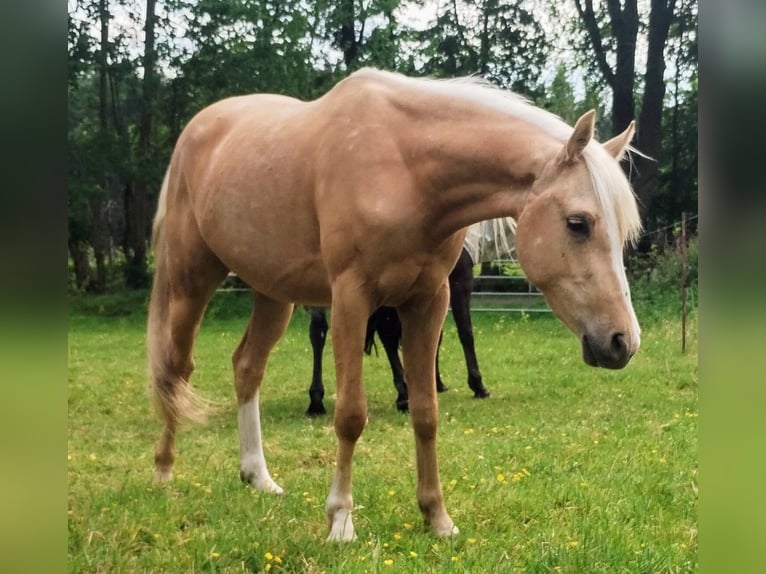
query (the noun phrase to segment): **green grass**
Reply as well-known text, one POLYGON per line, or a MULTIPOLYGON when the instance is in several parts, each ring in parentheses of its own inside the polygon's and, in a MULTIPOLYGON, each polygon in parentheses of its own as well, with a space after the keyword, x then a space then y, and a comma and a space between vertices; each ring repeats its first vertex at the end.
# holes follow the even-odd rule
MULTIPOLYGON (((462 534, 451 540, 434 538, 424 527, 415 500, 414 442, 408 416, 396 413, 390 373, 383 355, 364 359, 370 421, 357 448, 354 466, 355 524, 359 540, 347 545, 327 543, 323 504, 331 481, 336 443, 330 416, 311 421, 303 416, 312 366, 307 314, 299 309, 271 358, 262 393, 262 414, 266 457, 273 476, 287 492, 283 498, 252 492, 240 482, 236 414, 230 360, 247 320, 218 313, 205 319, 198 341, 193 382, 203 395, 220 404, 206 426, 185 428, 179 436, 176 478, 167 485, 152 485, 153 448, 160 429, 147 400, 143 315, 114 313, 104 317, 78 307, 69 319, 69 564, 70 572, 567 572, 640 573, 697 571, 697 353, 696 320, 689 327, 687 354, 680 354, 680 322, 665 319, 643 325, 642 349, 624 371, 596 370, 583 365, 577 340, 552 318, 487 313, 474 315, 477 351, 491 399, 475 400, 465 384, 465 369, 453 322, 448 318, 441 355, 442 373, 451 390, 440 396, 439 462, 447 508, 462 534)), ((326 404, 331 411, 335 384, 329 343, 325 353, 326 404)))

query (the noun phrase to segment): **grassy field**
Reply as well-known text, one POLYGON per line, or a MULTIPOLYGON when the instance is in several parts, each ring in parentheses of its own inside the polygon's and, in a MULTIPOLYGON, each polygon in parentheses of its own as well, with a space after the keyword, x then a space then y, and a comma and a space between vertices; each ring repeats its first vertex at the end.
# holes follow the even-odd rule
MULTIPOLYGON (((439 463, 447 507, 461 534, 452 540, 436 539, 424 528, 415 499, 414 441, 408 416, 396 412, 390 374, 383 354, 364 359, 370 420, 356 451, 354 474, 355 523, 359 540, 348 545, 327 544, 323 505, 333 473, 335 439, 330 416, 311 421, 304 416, 312 367, 307 314, 297 309, 287 333, 272 356, 261 396, 266 457, 273 476, 287 491, 283 498, 252 492, 240 482, 236 414, 230 358, 245 326, 246 313, 237 319, 213 314, 203 324, 196 351, 195 387, 219 405, 206 426, 186 428, 179 436, 176 478, 169 485, 152 485, 153 447, 161 428, 147 400, 143 315, 104 317, 104 309, 71 312, 69 337, 68 558, 70 572, 497 572, 640 573, 697 571, 697 419, 698 405, 696 321, 689 326, 687 354, 681 354, 679 320, 644 323, 641 351, 624 371, 596 370, 583 365, 577 340, 550 316, 521 317, 517 314, 483 313, 474 316, 479 361, 492 398, 475 401, 465 383, 465 369, 453 322, 448 318, 441 355, 442 373, 451 390, 440 396, 439 463)), ((327 407, 333 408, 334 372, 326 367, 327 407)), ((324 353, 327 367, 332 366, 330 344, 324 353)))

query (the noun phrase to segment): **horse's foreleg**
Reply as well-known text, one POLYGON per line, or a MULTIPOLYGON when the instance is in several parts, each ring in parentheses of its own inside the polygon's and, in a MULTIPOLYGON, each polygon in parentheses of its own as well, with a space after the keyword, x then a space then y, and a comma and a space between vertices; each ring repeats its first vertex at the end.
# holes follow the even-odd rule
POLYGON ((323 307, 311 307, 310 311, 311 317, 309 333, 313 354, 313 371, 311 384, 309 390, 310 404, 306 412, 306 416, 314 416, 327 414, 323 403, 324 393, 324 387, 322 377, 322 358, 326 340, 326 336, 329 329, 326 316, 326 309, 323 307))
POLYGON ((418 473, 417 500, 424 519, 438 536, 447 536, 459 533, 445 509, 439 474, 436 441, 438 408, 434 378, 435 358, 439 335, 446 313, 448 304, 448 288, 446 282, 434 297, 427 299, 420 298, 412 300, 399 309, 403 332, 402 340, 404 364, 408 383, 410 412, 415 436, 417 469, 418 473))
POLYGON ((238 417, 241 463, 240 478, 257 490, 282 494, 283 490, 271 477, 267 468, 263 450, 259 403, 259 393, 269 353, 284 332, 290 320, 293 305, 275 301, 255 293, 253 311, 245 333, 233 356, 233 364, 235 376, 235 387, 239 406, 238 417))
POLYGON ((476 398, 485 398, 491 396, 483 383, 477 360, 470 311, 470 306, 473 283, 472 260, 464 249, 457 263, 449 277, 450 289, 450 300, 453 317, 464 354, 468 376, 468 386, 473 391, 476 398))
POLYGON ((335 474, 326 502, 325 508, 329 531, 328 540, 349 541, 356 538, 351 515, 353 508, 351 488, 352 460, 355 444, 362 432, 367 420, 367 405, 362 381, 363 359, 363 345, 367 320, 370 313, 369 300, 357 289, 358 281, 344 282, 340 277, 333 286, 333 302, 331 310, 332 337, 336 371, 337 396, 334 414, 334 427, 338 441, 335 474))

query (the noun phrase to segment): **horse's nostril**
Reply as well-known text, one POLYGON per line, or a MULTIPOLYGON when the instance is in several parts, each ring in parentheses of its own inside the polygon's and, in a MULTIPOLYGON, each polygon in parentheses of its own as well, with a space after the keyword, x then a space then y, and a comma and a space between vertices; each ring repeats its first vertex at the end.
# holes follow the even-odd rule
POLYGON ((612 350, 616 356, 624 356, 627 352, 627 345, 625 341, 623 333, 617 333, 612 336, 611 346, 612 344, 612 350))

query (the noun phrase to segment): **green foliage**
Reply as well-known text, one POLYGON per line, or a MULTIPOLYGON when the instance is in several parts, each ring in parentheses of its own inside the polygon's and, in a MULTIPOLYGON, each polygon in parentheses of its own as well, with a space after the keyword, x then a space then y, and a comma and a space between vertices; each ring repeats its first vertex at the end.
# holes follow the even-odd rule
POLYGON ((530 96, 539 95, 539 79, 547 60, 550 43, 539 21, 526 1, 484 0, 478 3, 461 1, 446 4, 439 12, 432 27, 413 33, 418 52, 426 59, 420 72, 438 76, 449 77, 479 73, 501 85, 530 96))
MULTIPOLYGON (((318 97, 356 66, 371 65, 421 75, 449 76, 480 73, 497 83, 525 94, 571 123, 587 109, 598 109, 597 135, 602 141, 611 135, 606 85, 592 66, 595 60, 576 22, 555 3, 544 3, 545 14, 530 0, 494 0, 441 2, 423 22, 404 24, 404 12, 423 3, 411 0, 285 2, 277 0, 174 0, 158 4, 157 42, 159 86, 150 105, 154 115, 149 154, 136 153, 142 108, 142 63, 135 53, 143 39, 143 25, 138 8, 141 1, 111 0, 105 8, 128 15, 127 20, 109 15, 109 39, 102 54, 98 31, 101 3, 97 0, 74 3, 68 19, 68 54, 69 244, 83 252, 131 251, 127 242, 131 186, 138 179, 148 182, 148 218, 153 212, 159 188, 172 148, 185 124, 203 106, 227 96, 258 91, 275 92, 307 99, 318 97), (99 72, 107 74, 106 123, 102 126, 99 72), (344 63, 342 35, 354 43, 353 63, 344 63), (543 86, 543 73, 557 64, 555 78, 543 86), (585 69, 584 94, 575 87, 585 69)), ((663 151, 656 194, 646 225, 650 229, 676 222, 681 211, 696 212, 697 121, 696 39, 697 1, 682 0, 671 28, 667 56, 680 71, 670 87, 663 118, 663 151)), ((609 49, 611 36, 605 4, 599 3, 597 16, 609 49)))
POLYGON ((582 114, 592 109, 597 111, 595 131, 596 138, 600 141, 605 141, 611 137, 611 120, 605 106, 604 91, 600 85, 591 79, 585 79, 585 92, 582 99, 577 99, 572 83, 572 71, 568 65, 561 63, 556 67, 556 74, 550 84, 545 90, 545 96, 540 100, 540 105, 562 118, 572 126, 582 114))
MULTIPOLYGON (((648 216, 649 225, 658 228, 671 224, 680 219, 680 213, 696 213, 698 204, 698 153, 697 82, 695 78, 691 86, 679 94, 678 105, 666 108, 663 117, 663 149, 668 151, 659 167, 658 184, 653 200, 651 212, 648 216)), ((692 228, 696 230, 696 225, 692 222, 692 228)))
MULTIPOLYGON (((675 243, 654 243, 648 253, 636 255, 629 261, 629 276, 632 298, 640 319, 645 317, 654 319, 665 316, 680 317, 682 300, 681 295, 683 280, 683 260, 679 245, 675 243)), ((689 239, 687 245, 687 268, 686 275, 687 297, 687 311, 696 312, 698 301, 698 240, 695 235, 689 239)), ((679 234, 676 228, 675 235, 679 234)))
POLYGON ((74 293, 69 295, 69 306, 70 314, 74 316, 107 317, 121 317, 144 318, 148 307, 149 297, 149 292, 121 290, 113 293, 93 295, 79 294, 74 293))
MULTIPOLYGON (((287 491, 282 499, 252 491, 239 482, 236 410, 230 360, 248 318, 205 319, 198 340, 193 385, 214 403, 208 425, 180 430, 175 479, 164 486, 152 484, 153 449, 161 428, 149 408, 145 387, 144 316, 95 317, 73 312, 70 318, 68 402, 68 572, 290 572, 313 573, 424 572, 685 572, 697 572, 697 431, 698 395, 696 329, 687 355, 679 353, 677 320, 660 320, 644 324, 642 348, 625 371, 609 371, 582 365, 577 340, 551 317, 524 320, 507 314, 478 314, 474 319, 478 353, 491 398, 475 401, 465 384, 463 357, 452 320, 447 320, 440 365, 451 390, 440 396, 439 443, 441 476, 447 507, 462 533, 452 540, 436 539, 423 527, 415 499, 415 469, 411 420, 395 411, 389 368, 383 357, 364 358, 370 422, 357 446, 354 467, 354 503, 358 541, 346 545, 325 543, 324 502, 332 477, 336 445, 331 415, 314 420, 304 417, 311 364, 307 314, 298 310, 270 360, 263 388, 262 418, 266 456, 273 476, 287 491)), ((333 410, 335 385, 329 338, 325 374, 328 409, 333 410)))

